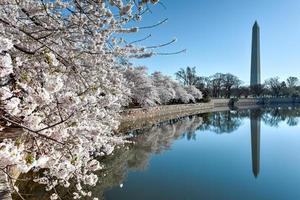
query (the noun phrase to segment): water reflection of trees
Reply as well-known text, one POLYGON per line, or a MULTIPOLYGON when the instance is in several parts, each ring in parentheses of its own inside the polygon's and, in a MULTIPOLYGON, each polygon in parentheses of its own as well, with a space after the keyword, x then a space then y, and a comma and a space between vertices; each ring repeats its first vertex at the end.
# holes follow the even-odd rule
POLYGON ((300 108, 281 108, 246 110, 230 111, 206 114, 176 119, 153 126, 150 128, 143 129, 133 132, 138 136, 134 138, 135 144, 125 151, 121 150, 105 160, 106 166, 106 170, 102 171, 101 179, 98 187, 96 187, 94 192, 97 193, 97 197, 103 197, 104 191, 115 186, 119 185, 124 181, 129 170, 144 170, 148 165, 150 158, 153 153, 158 154, 170 147, 173 141, 179 138, 195 139, 197 130, 208 130, 217 133, 230 133, 236 130, 242 123, 243 118, 250 118, 251 116, 253 126, 251 131, 252 161, 253 172, 256 177, 259 172, 259 144, 260 130, 256 123, 260 123, 260 119, 265 118, 267 114, 270 121, 278 121, 276 119, 286 120, 288 125, 290 120, 298 121, 296 118, 300 116, 300 108), (106 177, 102 175, 106 173, 106 177))
POLYGON ((276 108, 266 108, 265 107, 264 112, 262 115, 262 121, 266 124, 273 127, 278 127, 280 122, 281 122, 285 121, 287 125, 291 126, 295 126, 299 124, 298 123, 300 115, 300 109, 296 107, 280 107, 276 108))
MULTIPOLYGON (((129 144, 127 148, 121 148, 115 151, 114 154, 100 161, 106 166, 103 170, 99 172, 99 182, 97 186, 93 188, 93 194, 100 199, 103 199, 105 191, 113 187, 118 186, 125 180, 129 170, 144 170, 147 166, 152 154, 158 154, 170 148, 173 142, 177 139, 182 138, 186 138, 187 140, 196 139, 196 131, 208 130, 218 134, 225 133, 233 133, 242 123, 244 118, 249 118, 251 114, 255 113, 255 119, 260 119, 266 124, 272 126, 277 126, 280 122, 284 121, 291 126, 297 125, 300 114, 300 108, 284 107, 286 108, 268 108, 252 110, 240 110, 220 112, 198 115, 170 120, 159 124, 132 132, 131 134, 137 135, 133 139, 134 144, 129 144)), ((36 199, 43 200, 49 199, 49 195, 45 193, 44 189, 37 184, 31 183, 17 183, 22 193, 30 193, 27 199, 30 200, 36 199)), ((256 135, 252 134, 252 158, 254 174, 259 174, 259 138, 257 133, 256 135)), ((63 195, 65 199, 70 199, 72 188, 68 191, 60 191, 63 195)))
MULTIPOLYGON (((202 115, 204 123, 197 130, 208 130, 214 132, 218 134, 225 133, 231 133, 238 129, 242 122, 244 118, 249 118, 251 110, 233 110, 235 111, 230 111, 211 113, 206 114, 202 115)), ((274 127, 278 127, 279 123, 284 122, 290 126, 294 126, 298 125, 300 114, 300 107, 289 107, 280 107, 260 108, 252 109, 252 111, 255 111, 266 125, 274 127)))
MULTIPOLYGON (((251 118, 253 122, 259 123, 260 119, 268 115, 269 120, 276 121, 271 118, 277 119, 286 120, 288 121, 300 116, 299 108, 290 108, 275 109, 275 112, 271 109, 262 109, 248 110, 230 111, 206 114, 175 119, 144 129, 138 130, 133 133, 137 135, 134 140, 135 143, 127 150, 121 150, 105 160, 106 166, 106 170, 102 171, 101 178, 99 185, 94 190, 98 197, 103 197, 105 191, 110 188, 120 185, 124 181, 129 170, 143 170, 148 167, 148 163, 152 154, 158 154, 170 147, 173 141, 179 138, 195 139, 197 130, 209 130, 218 134, 221 133, 230 133, 236 130, 242 123, 242 118, 251 118), (106 173, 106 177, 102 175, 106 173)), ((253 126, 251 132, 252 136, 252 161, 254 175, 257 176, 259 172, 259 139, 260 131, 255 131, 259 127, 253 126)))
POLYGON ((119 186, 125 179, 129 169, 132 170, 143 170, 148 167, 148 163, 152 154, 158 154, 163 152, 164 150, 169 149, 173 141, 179 138, 186 136, 190 134, 195 134, 196 129, 202 124, 202 118, 197 116, 186 117, 186 118, 175 119, 144 129, 133 132, 138 135, 133 139, 134 143, 127 150, 121 149, 112 156, 107 158, 102 162, 105 163, 105 169, 99 174, 101 178, 97 187, 95 187, 93 193, 97 194, 97 197, 103 197, 104 191, 110 188, 115 186, 119 186))
MULTIPOLYGON (((202 118, 198 116, 192 116, 188 117, 170 120, 166 122, 158 124, 148 128, 134 131, 135 136, 132 144, 129 144, 127 148, 121 148, 116 150, 114 154, 100 161, 105 165, 105 169, 99 172, 99 182, 97 186, 92 188, 93 190, 93 194, 100 199, 103 199, 104 191, 112 187, 120 185, 126 177, 128 170, 143 170, 147 168, 150 157, 153 154, 158 154, 167 149, 169 149, 173 141, 179 138, 185 137, 188 139, 194 138, 196 129, 203 123, 202 118)), ((49 199, 49 196, 40 185, 30 182, 17 182, 21 193, 25 193, 30 195, 25 195, 27 200, 44 200, 49 199)), ((66 199, 72 199, 70 194, 72 193, 72 186, 69 191, 65 190, 61 191, 58 189, 61 195, 66 199)), ((19 178, 26 178, 26 175, 23 175, 19 178)), ((19 199, 16 195, 14 199, 19 199)))
POLYGON ((199 125, 198 130, 208 130, 214 132, 218 134, 226 133, 230 133, 238 129, 238 128, 242 123, 242 119, 249 116, 249 110, 232 110, 234 111, 229 111, 219 112, 206 114, 202 117, 204 122, 200 127, 199 125))

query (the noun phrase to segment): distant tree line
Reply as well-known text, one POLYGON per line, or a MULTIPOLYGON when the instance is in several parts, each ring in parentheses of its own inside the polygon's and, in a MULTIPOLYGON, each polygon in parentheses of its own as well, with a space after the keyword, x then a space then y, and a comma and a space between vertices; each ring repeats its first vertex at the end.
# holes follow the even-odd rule
POLYGON ((214 98, 229 98, 233 97, 242 98, 240 97, 248 98, 249 96, 256 97, 300 97, 300 87, 298 78, 292 76, 281 82, 279 77, 273 77, 268 79, 262 84, 257 85, 253 86, 243 85, 243 81, 236 76, 230 73, 216 73, 213 75, 206 77, 202 76, 198 76, 196 72, 196 67, 186 67, 185 69, 181 68, 178 72, 175 73, 176 77, 182 84, 187 86, 192 85, 202 91, 204 101, 209 101, 211 97, 214 98))

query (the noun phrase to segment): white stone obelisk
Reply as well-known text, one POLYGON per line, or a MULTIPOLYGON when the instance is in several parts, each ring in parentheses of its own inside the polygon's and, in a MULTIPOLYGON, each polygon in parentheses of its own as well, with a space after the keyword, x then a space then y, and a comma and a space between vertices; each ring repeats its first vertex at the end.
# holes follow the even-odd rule
POLYGON ((260 73, 260 29, 258 25, 257 21, 255 21, 252 31, 252 45, 251 64, 251 73, 250 82, 250 86, 261 84, 260 73))

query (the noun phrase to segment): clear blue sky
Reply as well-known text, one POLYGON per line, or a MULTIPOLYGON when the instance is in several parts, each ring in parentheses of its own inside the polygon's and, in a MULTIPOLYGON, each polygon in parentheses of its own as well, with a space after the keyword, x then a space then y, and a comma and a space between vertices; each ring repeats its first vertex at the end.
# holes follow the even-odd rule
POLYGON ((151 25, 165 18, 169 19, 167 23, 153 29, 143 30, 136 34, 132 35, 134 38, 146 36, 150 32, 153 36, 141 45, 153 45, 166 42, 175 37, 179 40, 175 44, 156 50, 159 52, 172 52, 183 49, 187 49, 187 52, 179 55, 167 56, 158 56, 142 60, 132 60, 136 64, 142 64, 147 66, 150 72, 159 71, 172 76, 179 68, 189 66, 196 66, 198 74, 202 76, 207 76, 219 72, 229 72, 238 76, 247 84, 249 83, 251 48, 251 31, 254 21, 257 20, 261 29, 261 70, 262 80, 274 76, 278 76, 284 79, 289 76, 296 76, 300 78, 300 0, 161 0, 168 9, 165 9, 159 5, 152 8, 152 14, 146 14, 140 26, 151 25))

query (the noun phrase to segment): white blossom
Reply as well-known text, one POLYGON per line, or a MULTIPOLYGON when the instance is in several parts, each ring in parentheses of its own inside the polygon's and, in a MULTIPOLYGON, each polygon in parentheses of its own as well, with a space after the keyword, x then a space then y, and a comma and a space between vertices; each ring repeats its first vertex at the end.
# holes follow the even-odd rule
POLYGON ((6 111, 12 115, 16 115, 20 112, 19 107, 20 102, 21 102, 19 98, 14 97, 10 99, 6 101, 5 102, 5 103, 4 107, 6 111))
POLYGON ((47 163, 49 159, 49 157, 44 155, 40 157, 39 157, 36 162, 36 166, 42 168, 46 168, 47 167, 47 163))
POLYGON ((100 169, 101 169, 101 167, 99 161, 95 160, 92 160, 88 162, 88 169, 91 171, 96 171, 100 169))
POLYGON ((93 186, 97 183, 98 179, 98 176, 94 174, 88 174, 90 175, 85 175, 84 178, 84 183, 88 185, 93 186))
POLYGON ((9 75, 9 74, 13 73, 13 69, 11 57, 10 55, 6 53, 5 55, 1 55, 0 53, 0 78, 2 78, 9 75))
POLYGON ((6 51, 10 50, 13 46, 13 44, 11 40, 7 38, 0 37, 0 52, 2 51, 6 51))
POLYGON ((56 58, 55 54, 51 52, 47 53, 48 58, 51 65, 52 64, 54 66, 58 66, 59 64, 59 62, 56 58))
POLYGON ((58 199, 58 195, 55 193, 54 193, 50 196, 50 200, 57 200, 58 199))
POLYGON ((11 91, 8 87, 0 87, 0 100, 6 100, 12 97, 13 95, 11 91))
POLYGON ((64 85, 63 80, 59 75, 50 75, 45 77, 46 81, 45 79, 46 84, 45 82, 45 88, 48 92, 53 93, 57 92, 62 89, 63 85, 64 85))

